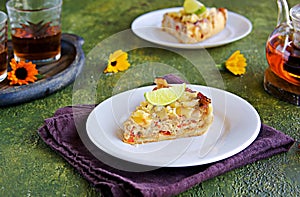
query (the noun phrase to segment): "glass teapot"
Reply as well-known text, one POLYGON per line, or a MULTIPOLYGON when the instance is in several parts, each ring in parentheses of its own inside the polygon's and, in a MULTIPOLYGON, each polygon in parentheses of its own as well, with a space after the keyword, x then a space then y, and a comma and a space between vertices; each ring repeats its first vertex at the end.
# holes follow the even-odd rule
POLYGON ((277 0, 278 8, 278 14, 277 25, 274 31, 270 35, 266 44, 266 58, 270 67, 266 70, 264 82, 265 89, 270 93, 285 100, 287 100, 295 104, 300 105, 300 3, 289 10, 288 5, 286 0, 277 0))

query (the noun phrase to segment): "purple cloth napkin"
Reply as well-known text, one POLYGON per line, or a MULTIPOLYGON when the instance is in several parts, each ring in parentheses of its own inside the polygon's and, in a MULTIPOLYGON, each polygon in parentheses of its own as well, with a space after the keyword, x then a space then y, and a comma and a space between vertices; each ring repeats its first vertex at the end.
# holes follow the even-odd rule
MULTIPOLYGON (((56 151, 72 165, 87 180, 105 196, 172 196, 181 193, 198 184, 206 180, 222 174, 226 172, 245 165, 271 156, 280 153, 288 151, 294 142, 292 138, 266 125, 262 124, 260 132, 256 140, 248 147, 241 152, 229 158, 214 163, 203 165, 190 167, 168 168, 166 167, 144 172, 129 172, 116 169, 103 163, 94 156, 86 147, 83 143, 78 131, 79 128, 85 130, 86 119, 95 106, 91 105, 80 105, 82 106, 65 107, 57 110, 53 117, 45 120, 45 124, 37 131, 46 144, 56 151)), ((96 148, 94 150, 101 152, 102 151, 96 148)))

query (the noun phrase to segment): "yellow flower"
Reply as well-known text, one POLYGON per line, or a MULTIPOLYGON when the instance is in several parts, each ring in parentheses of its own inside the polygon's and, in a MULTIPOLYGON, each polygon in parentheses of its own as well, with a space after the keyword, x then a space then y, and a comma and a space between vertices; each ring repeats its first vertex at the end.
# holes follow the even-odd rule
POLYGON ((246 65, 247 67, 246 59, 243 54, 241 54, 239 50, 237 50, 226 60, 225 65, 226 68, 235 75, 241 75, 245 73, 246 71, 246 65))
POLYGON ((35 82, 37 79, 36 75, 38 75, 38 70, 36 69, 36 65, 31 62, 25 63, 27 62, 21 61, 19 63, 14 59, 12 59, 10 63, 12 71, 8 72, 8 80, 10 80, 10 85, 14 85, 18 84, 21 85, 28 84, 28 82, 35 82))
POLYGON ((122 51, 123 50, 118 50, 111 54, 110 54, 107 67, 106 68, 104 71, 104 73, 112 73, 110 72, 117 73, 119 71, 124 71, 128 69, 130 65, 130 64, 127 59, 128 58, 128 54, 127 53, 122 51))

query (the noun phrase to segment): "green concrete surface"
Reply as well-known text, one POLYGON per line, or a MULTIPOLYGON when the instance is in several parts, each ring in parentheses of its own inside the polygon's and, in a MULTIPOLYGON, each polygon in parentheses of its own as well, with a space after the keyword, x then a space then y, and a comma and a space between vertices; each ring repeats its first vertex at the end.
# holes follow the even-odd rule
MULTIPOLYGON (((99 196, 96 190, 60 156, 49 148, 39 137, 37 133, 38 128, 43 124, 43 120, 52 116, 56 109, 72 104, 73 86, 70 85, 60 91, 45 98, 19 105, 0 109, 0 196, 99 196)), ((253 23, 253 29, 250 35, 243 39, 225 46, 208 49, 209 53, 216 63, 222 63, 234 50, 239 50, 246 56, 248 65, 246 74, 240 77, 235 76, 226 71, 221 71, 226 90, 235 94, 245 99, 255 107, 261 118, 262 122, 279 130, 299 141, 300 137, 300 108, 274 98, 265 92, 263 88, 263 81, 264 71, 268 66, 265 57, 265 46, 268 36, 275 27, 277 16, 277 6, 275 0, 264 1, 212 0, 202 2, 209 6, 225 7, 232 11, 246 16, 253 23)), ((179 195, 180 196, 300 196, 300 150, 294 145, 289 152, 256 162, 224 174, 204 182, 179 195)), ((84 38, 85 42, 83 48, 86 55, 101 41, 116 33, 130 28, 130 24, 137 16, 150 11, 164 8, 182 6, 183 0, 133 0, 129 1, 117 0, 63 0, 62 27, 64 33, 73 33, 84 38)), ((204 79, 197 78, 191 70, 180 67, 184 61, 165 51, 151 51, 151 49, 142 49, 130 52, 132 67, 144 58, 155 61, 163 61, 167 64, 171 65, 183 72, 192 83, 202 84, 204 79)), ((99 81, 101 88, 98 93, 100 101, 110 96, 116 80, 123 75, 118 73, 114 75, 101 75, 99 81)), ((288 4, 293 5, 300 3, 295 0, 290 0, 288 4)), ((3 0, 0 5, 0 9, 6 11, 3 0)))

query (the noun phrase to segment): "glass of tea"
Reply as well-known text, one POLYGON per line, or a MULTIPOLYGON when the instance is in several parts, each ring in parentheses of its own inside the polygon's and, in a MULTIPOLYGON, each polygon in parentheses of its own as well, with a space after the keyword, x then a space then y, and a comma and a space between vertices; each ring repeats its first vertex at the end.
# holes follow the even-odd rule
POLYGON ((7 74, 7 37, 7 15, 3 12, 0 11, 0 82, 2 81, 6 78, 7 74))
POLYGON ((62 0, 9 0, 6 4, 10 23, 12 42, 15 61, 30 61, 36 64, 44 64, 58 60, 61 55, 61 14, 62 0))

